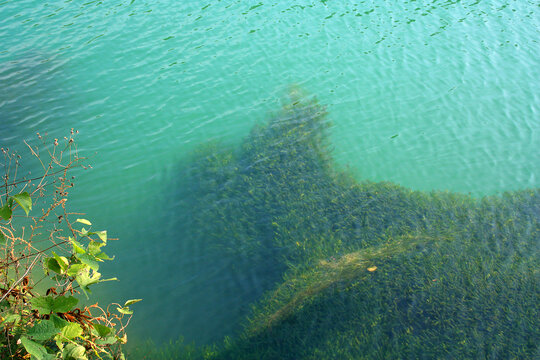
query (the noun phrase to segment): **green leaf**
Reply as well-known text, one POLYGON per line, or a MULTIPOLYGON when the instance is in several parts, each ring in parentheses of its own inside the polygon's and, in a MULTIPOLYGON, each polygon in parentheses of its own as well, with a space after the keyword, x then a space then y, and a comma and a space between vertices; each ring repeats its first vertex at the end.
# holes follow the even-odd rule
POLYGON ((103 230, 105 231, 100 231, 94 233, 106 244, 107 242, 107 231, 103 230))
POLYGON ((58 296, 60 297, 54 298, 51 296, 39 296, 41 297, 36 297, 30 300, 33 309, 37 311, 42 314, 48 314, 52 312, 57 313, 55 312, 62 313, 67 312, 73 309, 78 303, 78 299, 74 297, 58 296))
POLYGON ((34 340, 47 340, 53 337, 60 332, 55 325, 54 320, 42 320, 27 331, 26 335, 30 337, 34 340))
POLYGON ((9 220, 11 217, 12 216, 12 212, 11 208, 7 202, 3 207, 0 208, 0 217, 1 217, 5 220, 9 220))
POLYGON ((43 314, 47 314, 53 311, 54 305, 54 299, 50 296, 43 296, 39 297, 36 297, 30 300, 30 304, 31 304, 33 310, 37 310, 39 313, 43 314))
POLYGON ((78 299, 74 297, 73 297, 60 296, 55 299, 53 311, 56 312, 62 313, 71 311, 78 303, 78 299))
POLYGON ((71 323, 71 321, 68 325, 64 326, 61 330, 61 336, 62 336, 70 340, 82 335, 83 331, 83 330, 80 324, 76 323, 71 323))
POLYGON ((85 219, 78 219, 75 221, 89 226, 91 226, 92 225, 90 221, 85 219))
POLYGON ((102 260, 114 260, 114 255, 113 257, 109 257, 106 253, 102 252, 98 253, 100 254, 95 255, 96 258, 102 260))
POLYGON ((99 268, 99 264, 95 257, 87 254, 83 254, 79 256, 78 255, 78 259, 84 264, 88 265, 92 270, 97 271, 99 268))
POLYGON ((85 254, 86 252, 86 251, 83 246, 83 245, 76 241, 72 239, 70 239, 71 243, 73 247, 74 252, 78 254, 85 254))
POLYGON ((50 316, 50 318, 53 322, 55 326, 57 329, 61 329, 67 325, 69 324, 69 322, 63 319, 58 316, 53 314, 53 315, 50 316))
POLYGON ((99 249, 105 245, 105 244, 97 242, 92 240, 89 244, 88 247, 88 253, 92 255, 98 255, 100 252, 101 254, 101 249, 99 249))
POLYGON ((108 255, 101 251, 101 248, 107 244, 103 243, 101 243, 93 240, 89 242, 87 253, 93 256, 97 261, 108 260, 112 260, 115 258, 113 257, 109 257, 108 255))
POLYGON ((133 299, 126 301, 124 305, 124 307, 134 304, 138 302, 142 301, 142 299, 133 299))
POLYGON ((98 283, 102 275, 98 272, 94 271, 91 274, 90 269, 91 268, 85 267, 79 271, 75 277, 75 278, 77 282, 85 292, 90 292, 89 286, 93 284, 98 283))
POLYGON ((46 268, 60 274, 62 271, 62 270, 60 266, 55 258, 48 258, 46 262, 46 268))
POLYGON ((89 231, 87 230, 83 227, 80 232, 80 236, 83 237, 85 237, 89 235, 89 231))
POLYGON ((4 233, 0 231, 0 245, 5 245, 7 242, 7 240, 4 234, 2 234, 4 233))
POLYGON ((108 327, 97 323, 93 323, 93 326, 97 333, 99 337, 103 338, 110 334, 112 331, 112 329, 108 327))
POLYGON ((62 354, 62 358, 66 360, 87 360, 86 351, 84 347, 76 344, 70 343, 63 349, 62 354))
POLYGON ((20 338, 22 344, 27 352, 38 360, 52 359, 51 358, 51 354, 48 354, 45 347, 42 345, 27 338, 23 336, 23 337, 20 338))
POLYGON ((62 256, 58 256, 55 252, 52 252, 52 253, 58 264, 61 269, 61 272, 59 273, 63 274, 66 271, 69 266, 69 262, 67 258, 62 256))
POLYGON ((111 345, 117 343, 118 339, 115 335, 110 335, 103 339, 99 339, 94 342, 98 345, 111 345))
POLYGON ((28 192, 24 192, 13 196, 13 200, 17 202, 21 208, 25 211, 25 212, 27 216, 29 212, 32 208, 32 201, 30 196, 28 192))
POLYGON ((129 315, 133 314, 133 311, 130 310, 129 307, 121 307, 123 308, 117 307, 117 311, 123 314, 129 315))
POLYGON ((68 270, 66 272, 68 276, 75 276, 83 269, 89 266, 85 264, 72 264, 68 270))

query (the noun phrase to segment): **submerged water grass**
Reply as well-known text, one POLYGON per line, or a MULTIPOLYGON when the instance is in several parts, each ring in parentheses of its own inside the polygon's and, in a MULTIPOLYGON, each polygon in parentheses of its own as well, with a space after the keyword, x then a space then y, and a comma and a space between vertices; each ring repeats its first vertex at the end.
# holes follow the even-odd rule
MULTIPOLYGON (((190 296, 201 303, 201 311, 212 312, 226 304, 227 315, 205 325, 219 335, 227 335, 244 326, 241 335, 227 339, 223 345, 198 351, 183 345, 170 345, 160 350, 141 350, 153 358, 171 358, 171 349, 186 358, 244 359, 425 358, 532 358, 540 354, 540 293, 539 254, 540 191, 529 190, 476 199, 466 195, 444 192, 416 192, 391 183, 359 182, 335 168, 326 135, 329 124, 324 107, 295 93, 290 103, 266 125, 256 126, 238 150, 218 151, 216 146, 208 146, 195 155, 191 165, 181 173, 184 180, 181 198, 190 215, 182 218, 186 244, 200 255, 199 261, 182 270, 199 277, 189 285, 190 296), (223 271, 207 272, 209 267, 223 271), (207 296, 211 291, 219 296, 207 296)), ((195 322, 201 314, 194 313, 188 319, 195 322)))

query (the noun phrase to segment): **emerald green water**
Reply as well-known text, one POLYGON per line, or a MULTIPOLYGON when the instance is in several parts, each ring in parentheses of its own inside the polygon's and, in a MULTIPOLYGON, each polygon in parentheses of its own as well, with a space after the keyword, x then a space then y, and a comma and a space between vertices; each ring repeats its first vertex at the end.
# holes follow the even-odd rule
MULTIPOLYGON (((209 290, 205 297, 215 300, 213 309, 203 308, 196 295, 192 298, 187 286, 197 281, 197 275, 179 272, 193 262, 204 261, 204 254, 190 255, 191 249, 172 223, 189 213, 178 196, 178 169, 185 165, 190 153, 208 141, 219 141, 219 147, 234 147, 248 135, 253 126, 264 122, 284 104, 291 89, 301 89, 326 105, 331 126, 328 133, 334 160, 360 180, 391 181, 416 190, 449 190, 481 196, 540 186, 540 70, 538 32, 540 21, 538 3, 531 1, 297 1, 293 5, 282 2, 226 1, 202 2, 155 1, 86 2, 48 1, 0 1, 0 144, 23 150, 22 140, 35 138, 35 132, 49 133, 50 138, 65 136, 72 127, 80 131, 78 139, 80 154, 90 157, 93 169, 80 174, 71 201, 72 210, 84 211, 97 227, 107 228, 112 236, 122 239, 110 246, 117 259, 103 270, 122 279, 118 284, 103 284, 98 295, 106 299, 144 298, 131 325, 132 338, 174 339, 181 335, 203 343, 231 333, 238 327, 227 316, 227 304, 219 302, 223 294, 209 290)), ((228 270, 209 266, 208 273, 228 270)))

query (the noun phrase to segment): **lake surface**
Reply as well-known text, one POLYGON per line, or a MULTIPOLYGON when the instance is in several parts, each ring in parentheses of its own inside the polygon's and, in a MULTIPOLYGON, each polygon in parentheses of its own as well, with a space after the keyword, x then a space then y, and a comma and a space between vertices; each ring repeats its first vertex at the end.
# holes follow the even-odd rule
MULTIPOLYGON (((72 128, 78 130, 79 154, 89 157, 93 169, 80 173, 70 201, 72 209, 86 213, 96 226, 121 239, 107 251, 117 258, 102 271, 120 278, 119 284, 103 283, 97 295, 106 301, 142 298, 131 325, 131 339, 153 338, 157 342, 179 338, 207 343, 235 333, 242 322, 228 315, 233 304, 211 281, 217 273, 226 278, 230 263, 212 262, 203 270, 193 265, 207 260, 181 223, 191 214, 185 203, 185 168, 190 166, 193 152, 212 142, 215 154, 238 147, 256 125, 264 124, 298 93, 316 97, 328 113, 328 141, 335 167, 351 174, 356 180, 389 181, 417 191, 445 190, 480 196, 540 187, 540 19, 538 2, 532 1, 299 1, 294 2, 218 1, 207 2, 145 1, 6 1, 0 1, 0 145, 23 150, 22 139, 35 139, 36 132, 61 139, 72 128), (192 285, 205 278, 207 292, 192 285)), ((256 279, 233 279, 229 281, 247 281, 257 295, 269 289, 256 279)), ((245 314, 250 310, 244 303, 237 313, 245 314)))

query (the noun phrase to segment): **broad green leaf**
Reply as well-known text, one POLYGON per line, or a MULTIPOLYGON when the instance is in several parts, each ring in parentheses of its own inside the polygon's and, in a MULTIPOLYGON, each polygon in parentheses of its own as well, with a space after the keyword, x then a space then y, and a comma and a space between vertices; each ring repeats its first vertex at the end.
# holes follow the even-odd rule
POLYGON ((62 313, 71 311, 78 303, 78 299, 74 297, 73 297, 60 296, 55 299, 54 300, 54 307, 53 311, 56 312, 62 313))
POLYGON ((74 240, 71 240, 71 243, 73 247, 74 252, 78 254, 85 254, 86 252, 86 251, 83 246, 83 245, 78 242, 74 240))
POLYGON ((134 304, 138 302, 142 301, 142 299, 131 299, 125 302, 124 307, 134 304))
POLYGON ((79 256, 78 255, 78 259, 84 264, 88 265, 92 270, 97 271, 99 268, 99 264, 95 257, 87 254, 83 254, 79 256))
POLYGON ((50 296, 39 296, 41 297, 36 297, 30 300, 30 304, 31 304, 33 310, 37 310, 39 313, 43 314, 47 314, 53 311, 54 305, 54 299, 50 296))
POLYGON ((52 320, 54 324, 57 329, 61 329, 70 323, 56 315, 52 314, 50 317, 50 320, 52 320))
POLYGON ((115 335, 110 335, 105 338, 96 340, 95 343, 98 345, 111 345, 117 343, 118 339, 115 335))
POLYGON ((75 276, 83 269, 89 266, 85 264, 72 264, 68 270, 66 272, 68 276, 75 276))
POLYGON ((75 277, 75 278, 77 282, 85 292, 91 292, 89 288, 89 286, 93 284, 98 283, 102 275, 98 272, 94 271, 91 273, 89 268, 87 267, 80 270, 75 277))
POLYGON ((69 266, 69 262, 67 258, 62 256, 58 256, 55 252, 52 252, 52 253, 58 264, 61 269, 61 272, 59 273, 63 274, 66 271, 69 266))
POLYGON ((97 283, 98 283, 100 278, 101 278, 101 274, 95 271, 91 272, 89 268, 83 268, 79 273, 76 278, 77 282, 82 286, 80 287, 86 288, 90 285, 97 283))
POLYGON ((102 248, 105 244, 97 242, 92 240, 89 244, 88 247, 88 253, 95 256, 101 253, 101 246, 102 248))
POLYGON ((75 221, 89 226, 91 226, 92 225, 90 221, 85 219, 78 219, 75 221))
POLYGON ((62 273, 62 270, 60 266, 55 258, 48 258, 46 262, 46 266, 48 270, 49 269, 57 273, 62 273))
POLYGON ((54 298, 51 296, 39 296, 41 297, 36 297, 30 300, 33 309, 37 311, 42 314, 48 314, 52 312, 57 312, 62 313, 67 312, 73 309, 78 303, 78 299, 74 297, 58 296, 60 297, 54 298))
POLYGON ((97 323, 94 323, 92 324, 97 333, 98 336, 102 338, 106 337, 108 335, 112 332, 112 329, 108 327, 97 323))
POLYGON ((83 334, 83 330, 80 324, 76 323, 71 323, 71 321, 68 325, 64 326, 61 330, 61 335, 66 338, 70 340, 71 340, 83 334))
POLYGON ((100 261, 107 260, 112 260, 115 258, 113 257, 109 257, 108 255, 101 251, 101 247, 105 246, 105 243, 101 243, 93 240, 89 243, 88 248, 88 254, 94 256, 96 260, 100 261))
POLYGON ((117 311, 123 314, 129 315, 133 314, 133 311, 130 310, 129 307, 121 307, 123 308, 117 307, 117 311))
POLYGON ((7 202, 3 207, 0 208, 0 217, 1 217, 5 220, 9 220, 11 217, 12 216, 12 212, 11 208, 7 202))
POLYGON ((7 241, 7 240, 4 234, 0 231, 0 245, 5 245, 7 241))
POLYGON ((62 354, 62 358, 66 360, 87 360, 86 351, 84 347, 76 344, 70 343, 63 349, 62 354))
POLYGON ((29 193, 28 192, 24 192, 13 196, 13 200, 17 202, 21 208, 25 211, 25 212, 27 216, 29 212, 32 208, 32 201, 29 193))
POLYGON ((30 337, 34 340, 47 340, 53 337, 60 332, 59 329, 57 329, 53 320, 42 320, 31 328, 27 331, 26 335, 30 337))
POLYGON ((47 353, 46 348, 42 345, 29 339, 28 338, 24 336, 20 338, 21 342, 25 349, 28 353, 36 358, 36 359, 41 360, 49 359, 51 358, 50 354, 47 353))

